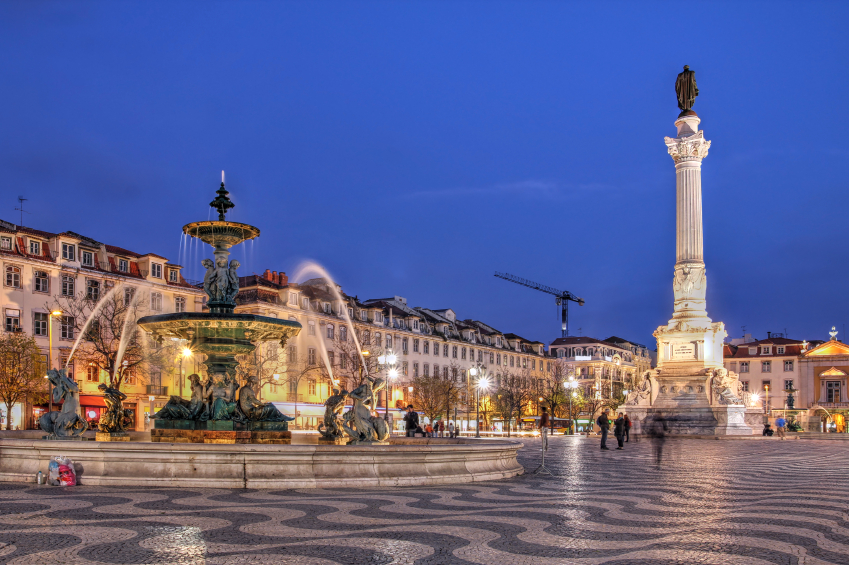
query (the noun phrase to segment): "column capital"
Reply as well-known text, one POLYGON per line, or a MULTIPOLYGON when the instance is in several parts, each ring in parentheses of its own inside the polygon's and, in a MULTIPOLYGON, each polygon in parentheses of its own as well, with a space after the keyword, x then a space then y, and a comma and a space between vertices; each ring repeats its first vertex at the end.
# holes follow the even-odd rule
POLYGON ((677 138, 665 137, 664 139, 667 146, 669 155, 674 159, 676 163, 683 161, 701 160, 707 156, 711 141, 704 139, 704 135, 701 130, 696 133, 686 137, 675 137, 677 138))

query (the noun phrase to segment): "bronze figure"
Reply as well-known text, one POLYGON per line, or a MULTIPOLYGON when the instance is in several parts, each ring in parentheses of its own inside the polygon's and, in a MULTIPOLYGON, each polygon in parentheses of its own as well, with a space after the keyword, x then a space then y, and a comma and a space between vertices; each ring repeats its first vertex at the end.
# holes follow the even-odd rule
POLYGON ((678 101, 678 106, 682 111, 679 116, 685 115, 688 111, 692 112, 692 108, 694 104, 695 100, 699 93, 696 82, 694 71, 690 70, 689 66, 685 65, 683 71, 678 74, 675 85, 675 88, 678 101))

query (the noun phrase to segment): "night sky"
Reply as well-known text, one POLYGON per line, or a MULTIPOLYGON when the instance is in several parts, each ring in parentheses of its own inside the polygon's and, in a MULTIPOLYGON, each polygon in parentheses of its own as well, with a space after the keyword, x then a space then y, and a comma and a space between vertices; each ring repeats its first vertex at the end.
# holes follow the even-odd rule
MULTIPOLYGON (((0 219, 19 223, 17 195, 28 199, 23 224, 49 231, 76 231, 100 241, 180 261, 181 225, 206 218, 223 168, 236 208, 228 218, 258 226, 263 233, 252 249, 236 250, 243 275, 268 269, 292 273, 305 258, 323 263, 347 292, 365 298, 403 295, 411 306, 454 309, 460 318, 478 318, 502 330, 547 343, 561 335, 553 297, 497 279, 492 272, 503 271, 571 291, 587 301, 571 308, 571 333, 601 338, 616 335, 655 347, 652 331, 672 315, 676 177, 662 137, 675 134, 675 77, 685 63, 695 70, 701 93, 694 107, 713 146, 703 164, 703 198, 709 315, 726 323, 730 336, 787 331, 791 338, 827 339, 830 326, 849 323, 846 166, 849 150, 845 129, 849 3, 781 2, 206 2, 5 2, 0 5, 2 133, 0 137, 0 219)), ((200 278, 201 266, 185 264, 187 278, 200 278)))

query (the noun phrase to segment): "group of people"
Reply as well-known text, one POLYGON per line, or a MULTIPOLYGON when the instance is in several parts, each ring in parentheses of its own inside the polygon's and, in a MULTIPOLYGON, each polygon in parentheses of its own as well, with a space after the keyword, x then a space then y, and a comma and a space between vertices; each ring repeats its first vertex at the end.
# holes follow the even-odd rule
POLYGON ((407 405, 407 412, 404 417, 406 434, 407 437, 416 437, 416 434, 421 434, 423 437, 440 438, 446 437, 453 438, 457 437, 459 430, 455 428, 454 422, 450 421, 446 424, 444 420, 440 420, 434 423, 428 423, 423 428, 419 421, 419 414, 414 410, 413 405, 407 405))
MULTIPOLYGON (((630 441, 630 432, 632 423, 628 415, 619 411, 617 418, 613 421, 614 431, 614 435, 617 440, 618 445, 616 449, 620 450, 624 449, 624 443, 630 441)), ((605 409, 596 422, 601 431, 601 450, 610 450, 607 446, 607 439, 611 422, 609 409, 605 409)))

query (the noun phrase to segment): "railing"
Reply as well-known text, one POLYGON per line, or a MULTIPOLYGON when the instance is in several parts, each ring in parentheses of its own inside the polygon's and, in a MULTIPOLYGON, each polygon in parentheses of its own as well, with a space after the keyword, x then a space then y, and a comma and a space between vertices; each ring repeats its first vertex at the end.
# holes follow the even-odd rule
POLYGON ((849 402, 813 402, 809 403, 809 408, 818 407, 828 409, 849 408, 849 402))
POLYGON ((168 394, 168 386, 146 385, 147 395, 165 396, 169 395, 168 394))

